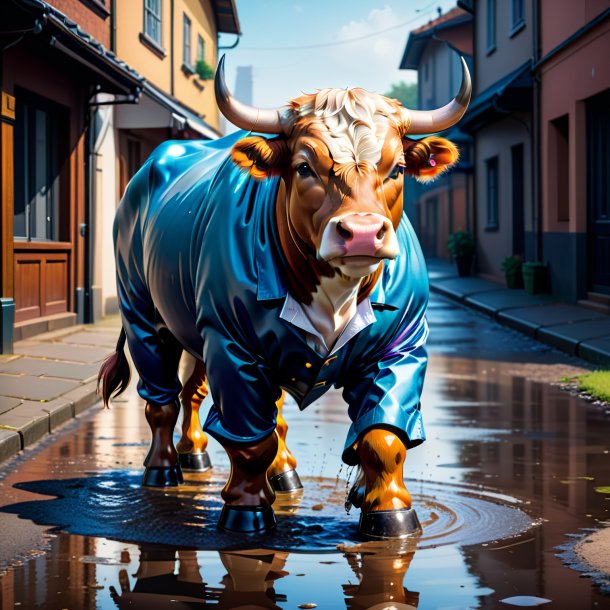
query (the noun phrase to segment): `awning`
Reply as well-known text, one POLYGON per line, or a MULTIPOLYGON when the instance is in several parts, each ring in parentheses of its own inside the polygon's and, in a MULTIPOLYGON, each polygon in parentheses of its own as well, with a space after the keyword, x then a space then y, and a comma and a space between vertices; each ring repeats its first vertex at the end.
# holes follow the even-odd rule
POLYGON ((460 128, 468 132, 473 132, 492 120, 496 120, 500 116, 505 115, 507 111, 520 111, 524 112, 531 111, 533 103, 531 61, 529 60, 522 65, 483 91, 472 100, 466 113, 460 122, 460 128))
POLYGON ((196 132, 206 139, 217 139, 221 134, 208 124, 199 116, 173 98, 163 93, 151 84, 145 80, 143 87, 143 93, 138 104, 121 105, 116 107, 115 118, 115 126, 121 129, 170 128, 181 130, 190 129, 196 132))

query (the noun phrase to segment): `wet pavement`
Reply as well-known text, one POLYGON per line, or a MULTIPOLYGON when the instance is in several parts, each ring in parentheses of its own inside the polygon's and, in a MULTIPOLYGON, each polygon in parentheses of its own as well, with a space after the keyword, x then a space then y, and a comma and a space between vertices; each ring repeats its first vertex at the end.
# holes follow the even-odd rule
POLYGON ((352 473, 339 463, 348 423, 340 394, 335 391, 302 412, 287 401, 288 441, 299 462, 298 469, 305 486, 304 493, 277 498, 278 530, 267 535, 237 536, 220 532, 215 526, 221 504, 219 494, 228 473, 228 461, 222 448, 211 439, 212 472, 187 476, 187 484, 176 490, 141 489, 138 481, 150 438, 141 403, 133 387, 108 411, 93 408, 0 469, 0 561, 10 565, 0 578, 0 608, 239 608, 404 608, 493 608, 540 604, 547 608, 610 608, 610 590, 604 594, 603 583, 564 565, 579 537, 610 523, 610 497, 598 489, 610 486, 610 412, 547 383, 578 370, 584 364, 436 295, 430 304, 430 363, 422 401, 428 441, 407 454, 405 476, 424 530, 420 538, 397 543, 362 542, 357 535, 358 510, 346 513, 343 505, 352 473))

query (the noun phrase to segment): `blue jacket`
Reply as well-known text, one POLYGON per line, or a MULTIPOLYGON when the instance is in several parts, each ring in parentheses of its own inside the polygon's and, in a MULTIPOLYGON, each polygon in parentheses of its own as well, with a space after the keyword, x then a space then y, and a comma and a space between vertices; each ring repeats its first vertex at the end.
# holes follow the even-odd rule
POLYGON ((359 332, 331 357, 321 355, 307 345, 304 331, 279 317, 287 293, 274 209, 279 179, 256 182, 235 167, 230 159, 230 149, 243 132, 214 141, 177 141, 161 144, 133 178, 118 209, 115 224, 115 238, 119 300, 130 350, 140 376, 139 393, 145 400, 162 405, 175 399, 181 387, 177 377, 177 363, 183 347, 205 363, 213 404, 203 428, 220 441, 256 442, 271 433, 275 425, 276 403, 282 388, 289 392, 303 409, 333 386, 342 387, 352 423, 346 441, 343 458, 348 464, 357 462, 352 447, 360 434, 374 426, 390 427, 411 448, 425 439, 419 403, 427 361, 424 345, 428 333, 425 317, 428 295, 427 273, 418 241, 405 215, 397 231, 401 254, 394 261, 385 261, 383 272, 370 298, 376 321, 359 332))

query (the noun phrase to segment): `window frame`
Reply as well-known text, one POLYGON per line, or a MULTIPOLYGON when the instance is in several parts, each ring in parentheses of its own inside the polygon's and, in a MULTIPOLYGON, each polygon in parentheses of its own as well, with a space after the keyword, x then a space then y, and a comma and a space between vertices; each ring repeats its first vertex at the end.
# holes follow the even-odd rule
POLYGON ((525 4, 524 0, 511 0, 510 7, 511 14, 510 17, 511 28, 509 32, 509 38, 513 37, 525 28, 525 4), (519 11, 515 11, 516 7, 518 7, 519 11))
POLYGON ((486 5, 486 54, 489 55, 493 53, 496 49, 497 39, 497 4, 496 0, 487 0, 486 5))
POLYGON ((198 33, 197 37, 197 41, 196 62, 201 60, 205 61, 205 41, 202 35, 198 33))
POLYGON ((191 43, 192 31, 192 21, 185 11, 183 14, 183 23, 182 34, 183 32, 182 51, 183 58, 182 65, 182 70, 188 75, 194 74, 195 72, 192 61, 192 47, 191 43))
POLYGON ((485 160, 485 172, 486 182, 485 186, 486 194, 486 220, 485 231, 499 231, 499 156, 496 155, 485 160))
POLYGON ((24 89, 16 91, 16 132, 14 158, 14 175, 15 193, 13 205, 14 224, 13 235, 14 242, 37 242, 50 243, 63 241, 64 227, 63 223, 64 219, 61 201, 64 190, 62 165, 65 154, 65 139, 63 135, 67 124, 64 110, 55 102, 24 89), (40 178, 40 170, 44 171, 44 209, 38 208, 36 183, 40 178), (23 235, 17 235, 16 207, 19 197, 23 197, 23 235), (40 147, 41 134, 38 129, 40 113, 45 117, 44 128, 44 152, 40 147), (40 219, 41 215, 45 217, 44 228, 45 236, 36 235, 38 225, 36 218, 40 219))
POLYGON ((143 20, 142 31, 140 35, 140 41, 159 57, 164 58, 166 53, 163 47, 163 0, 143 0, 143 20), (154 37, 152 30, 147 26, 154 21, 158 28, 158 40, 154 37), (158 15, 154 12, 148 2, 152 3, 154 2, 158 3, 158 15))

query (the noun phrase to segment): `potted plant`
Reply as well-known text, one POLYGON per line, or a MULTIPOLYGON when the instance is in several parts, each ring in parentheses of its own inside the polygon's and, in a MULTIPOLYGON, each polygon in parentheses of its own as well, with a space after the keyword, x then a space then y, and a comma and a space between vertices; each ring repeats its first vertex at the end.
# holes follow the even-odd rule
POLYGON ((501 263, 501 269, 505 274, 507 289, 523 288, 522 260, 520 256, 516 255, 504 257, 501 263))
POLYGON ((529 294, 536 294, 548 292, 549 287, 548 276, 548 269, 546 264, 541 262, 525 262, 522 266, 522 272, 525 292, 529 294))
POLYGON ((470 274, 474 257, 475 247, 474 239, 469 232, 460 230, 451 234, 448 239, 447 246, 449 251, 456 263, 459 277, 469 276, 470 274))
POLYGON ((204 81, 213 79, 215 73, 213 68, 203 59, 199 59, 196 63, 195 67, 195 71, 200 79, 204 81))

